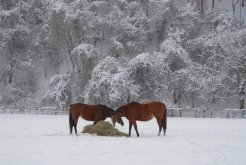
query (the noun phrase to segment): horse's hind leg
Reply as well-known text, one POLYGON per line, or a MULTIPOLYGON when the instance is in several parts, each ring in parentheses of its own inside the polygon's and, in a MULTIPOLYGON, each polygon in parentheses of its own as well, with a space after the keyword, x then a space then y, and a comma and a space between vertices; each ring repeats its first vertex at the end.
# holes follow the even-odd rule
POLYGON ((162 125, 159 125, 159 131, 158 135, 159 137, 162 129, 162 125))
POLYGON ((134 122, 133 123, 134 127, 137 135, 137 137, 139 137, 139 133, 137 127, 136 121, 134 122))
POLYGON ((163 123, 162 123, 164 135, 166 135, 167 121, 166 115, 163 119, 163 123))
POLYGON ((77 125, 76 123, 74 127, 75 131, 75 134, 77 134, 77 125))
POLYGON ((73 120, 74 124, 75 134, 77 134, 77 129, 78 117, 77 118, 73 120))
POLYGON ((159 137, 162 129, 162 122, 160 121, 158 121, 159 129, 158 135, 159 137))
POLYGON ((156 118, 158 126, 159 126, 159 130, 158 135, 159 137, 162 129, 162 124, 163 126, 162 121, 163 120, 156 118))
POLYGON ((166 135, 166 125, 163 125, 163 135, 166 135))
POLYGON ((166 135, 166 130, 163 126, 164 135, 166 135))
POLYGON ((72 117, 71 111, 70 110, 69 117, 69 122, 70 134, 72 134, 72 131, 74 124, 72 117))
POLYGON ((70 125, 70 134, 72 134, 73 125, 70 125))

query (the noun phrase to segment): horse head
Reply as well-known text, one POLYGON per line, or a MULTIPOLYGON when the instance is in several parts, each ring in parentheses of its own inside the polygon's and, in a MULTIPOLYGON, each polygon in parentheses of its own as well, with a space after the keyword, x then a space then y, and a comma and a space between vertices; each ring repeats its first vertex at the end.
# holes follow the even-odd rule
POLYGON ((117 113, 113 116, 112 116, 111 120, 114 128, 116 123, 116 122, 120 124, 122 127, 124 124, 124 123, 121 117, 118 116, 117 113))
POLYGON ((111 118, 113 126, 115 127, 116 122, 118 122, 122 127, 124 124, 124 123, 121 117, 123 116, 119 114, 121 114, 122 106, 118 108, 115 112, 115 113, 111 118))
POLYGON ((99 104, 97 105, 99 106, 101 110, 103 110, 104 117, 111 117, 115 115, 115 111, 109 107, 105 105, 99 104))

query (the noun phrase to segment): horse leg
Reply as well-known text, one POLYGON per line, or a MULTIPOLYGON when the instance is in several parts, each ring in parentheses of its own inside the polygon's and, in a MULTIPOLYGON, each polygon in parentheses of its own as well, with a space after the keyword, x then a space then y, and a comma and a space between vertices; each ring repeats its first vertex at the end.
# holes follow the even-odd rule
POLYGON ((158 136, 160 136, 160 135, 162 128, 163 125, 161 120, 157 120, 157 121, 159 128, 158 136))
POLYGON ((93 125, 96 125, 98 121, 96 119, 93 123, 93 125))
POLYGON ((163 129, 164 134, 163 132, 164 137, 166 134, 167 123, 167 119, 165 115, 163 118, 163 124, 162 122, 163 129))
POLYGON ((166 133, 166 126, 167 125, 163 124, 163 134, 165 137, 166 133))
POLYGON ((133 124, 137 135, 138 138, 139 136, 139 135, 137 127, 136 120, 133 124))
MULTIPOLYGON (((101 120, 103 120, 101 116, 98 114, 97 114, 94 120, 93 125, 96 125, 98 121, 99 122, 101 120)), ((104 121, 106 119, 105 117, 104 121)))
MULTIPOLYGON (((159 131, 158 135, 159 137, 162 129, 162 125, 159 125, 159 131)), ((164 129, 164 131, 165 131, 165 130, 164 129)))
POLYGON ((75 134, 77 134, 77 129, 78 117, 75 119, 74 120, 74 124, 75 134))
POLYGON ((71 111, 70 110, 69 117, 69 122, 70 134, 72 134, 72 131, 74 124, 72 117, 71 111))
POLYGON ((129 121, 129 136, 131 136, 132 123, 129 121))

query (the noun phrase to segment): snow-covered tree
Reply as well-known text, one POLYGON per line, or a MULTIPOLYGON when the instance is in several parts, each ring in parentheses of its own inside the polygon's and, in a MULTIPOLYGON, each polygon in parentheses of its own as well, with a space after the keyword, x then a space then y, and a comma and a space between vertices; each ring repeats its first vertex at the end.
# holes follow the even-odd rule
MULTIPOLYGON (((234 1, 228 5, 237 4, 234 15, 232 8, 227 11, 220 8, 220 1, 189 0, 58 0, 1 0, 0 6, 0 105, 22 105, 26 102, 32 102, 36 105, 42 100, 48 100, 56 106, 66 105, 70 102, 77 102, 104 103, 116 107, 129 101, 143 101, 160 100, 165 102, 170 106, 177 106, 202 107, 210 108, 218 106, 223 107, 234 107, 245 108, 245 26, 243 22, 244 9, 241 13, 242 18, 237 18, 237 8, 240 2, 234 1), (71 84, 65 87, 68 92, 63 92, 54 88, 58 84, 71 84), (66 95, 70 101, 66 101, 53 93, 71 93, 66 95), (48 93, 53 90, 52 98, 48 93), (44 99, 42 94, 47 91, 44 99)), ((240 1, 243 10, 244 1, 240 1)))
POLYGON ((173 91, 172 91, 175 105, 177 102, 180 108, 181 104, 181 100, 184 95, 185 88, 185 82, 184 77, 186 77, 187 72, 186 70, 192 62, 191 61, 188 52, 182 47, 181 43, 182 43, 180 38, 182 37, 179 35, 183 33, 178 30, 174 33, 170 33, 168 38, 163 42, 160 48, 160 51, 164 53, 166 60, 168 66, 172 73, 172 75, 170 87, 173 91))
POLYGON ((154 94, 154 92, 153 87, 155 83, 153 79, 152 78, 152 72, 153 64, 151 56, 149 53, 143 53, 138 55, 129 62, 129 69, 131 77, 134 81, 134 84, 138 85, 141 87, 136 101, 142 101, 155 100, 156 98, 154 94))
POLYGON ((136 57, 129 61, 128 67, 128 71, 130 74, 131 79, 132 79, 134 84, 139 86, 140 88, 137 97, 133 97, 135 101, 144 102, 148 101, 159 100, 164 101, 169 103, 170 101, 169 97, 170 95, 168 90, 168 86, 170 82, 171 69, 169 67, 168 63, 168 59, 165 55, 165 54, 157 52, 154 52, 150 53, 142 53, 136 56, 136 57))
POLYGON ((139 86, 132 84, 128 70, 124 70, 119 62, 115 58, 108 56, 97 65, 92 72, 92 76, 86 88, 85 97, 85 102, 94 103, 100 103, 108 105, 115 108, 129 101, 130 97, 136 95, 139 86))
POLYGON ((67 73, 69 74, 61 75, 56 75, 52 77, 48 88, 45 92, 43 97, 42 104, 42 105, 46 106, 49 105, 56 106, 63 110, 67 110, 68 107, 71 103, 71 91, 70 86, 71 80, 70 75, 71 77, 71 73, 67 73))
POLYGON ((236 97, 239 102, 239 108, 244 110, 245 106, 244 101, 245 97, 246 87, 246 37, 246 30, 244 29, 239 31, 234 31, 228 30, 223 32, 217 39, 218 42, 224 52, 224 54, 220 55, 221 60, 223 60, 226 67, 223 67, 223 68, 222 72, 224 76, 225 86, 226 90, 233 96, 237 96, 236 97))
POLYGON ((72 53, 72 57, 75 62, 75 67, 73 71, 73 84, 72 88, 73 92, 72 91, 72 96, 75 101, 83 101, 84 89, 88 82, 91 78, 91 73, 93 69, 96 65, 98 61, 98 52, 96 48, 92 45, 88 44, 80 44, 73 49, 72 53))

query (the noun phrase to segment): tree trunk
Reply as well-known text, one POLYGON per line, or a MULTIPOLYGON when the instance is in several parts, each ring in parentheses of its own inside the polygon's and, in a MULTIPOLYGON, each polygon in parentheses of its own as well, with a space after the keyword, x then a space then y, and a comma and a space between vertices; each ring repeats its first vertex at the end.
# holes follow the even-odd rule
POLYGON ((69 28, 67 29, 65 29, 66 27, 62 17, 60 18, 63 26, 62 32, 63 30, 63 36, 66 43, 68 55, 69 55, 69 58, 72 64, 72 68, 74 71, 75 65, 75 64, 73 60, 71 52, 72 52, 74 46, 73 46, 72 42, 72 38, 70 34, 69 28))
POLYGON ((239 4, 240 11, 239 16, 240 14, 240 24, 242 24, 242 5, 241 7, 242 3, 243 0, 240 0, 240 6, 239 4))
POLYGON ((236 6, 239 2, 239 0, 237 0, 234 4, 234 1, 232 0, 232 4, 233 14, 235 14, 235 10, 236 6))
POLYGON ((239 102, 240 106, 240 109, 244 109, 244 104, 245 106, 244 102, 244 98, 242 98, 242 100, 241 98, 239 102))
POLYGON ((179 87, 178 91, 179 89, 178 94, 178 100, 179 108, 181 108, 181 88, 179 83, 179 87))
POLYGON ((201 0, 201 11, 200 9, 201 14, 204 14, 204 1, 206 0, 201 0))
POLYGON ((212 11, 214 11, 215 1, 216 0, 212 0, 212 11))
POLYGON ((191 96, 192 106, 193 110, 195 107, 195 95, 193 91, 191 96))
POLYGON ((10 58, 10 67, 8 72, 9 80, 8 82, 11 84, 12 82, 13 70, 15 61, 13 57, 13 37, 10 41, 9 43, 8 41, 8 47, 10 58))
POLYGON ((128 90, 127 94, 128 93, 127 99, 127 103, 130 103, 131 100, 130 96, 130 92, 128 88, 127 92, 128 90))
POLYGON ((12 74, 10 72, 9 77, 9 84, 13 83, 12 82, 12 74))
POLYGON ((239 90, 239 107, 240 109, 244 109, 246 107, 244 106, 245 104, 244 100, 245 96, 245 91, 246 85, 246 81, 245 81, 243 82, 242 82, 240 87, 239 90))
POLYGON ((178 100, 176 96, 176 90, 174 88, 173 98, 174 100, 174 104, 177 104, 178 102, 178 100))
POLYGON ((4 10, 10 10, 11 9, 13 5, 11 1, 12 0, 2 0, 0 3, 0 5, 2 5, 4 10))

